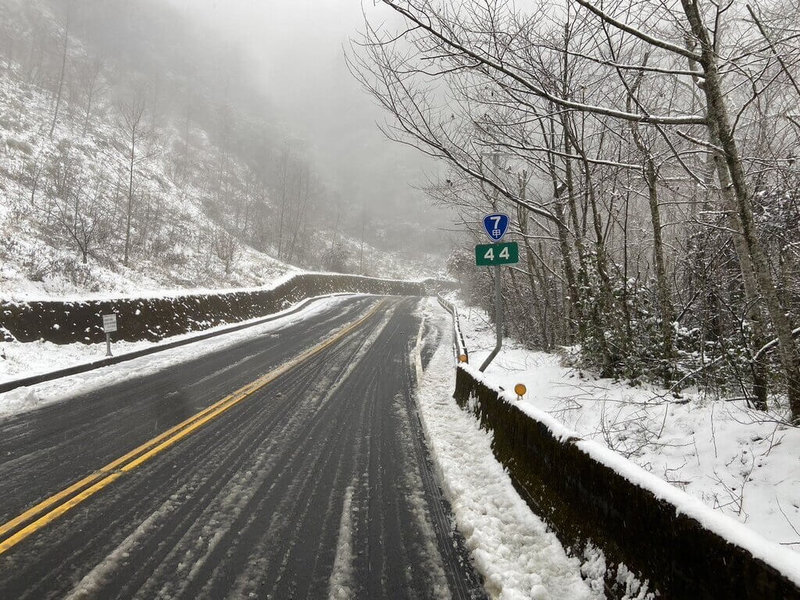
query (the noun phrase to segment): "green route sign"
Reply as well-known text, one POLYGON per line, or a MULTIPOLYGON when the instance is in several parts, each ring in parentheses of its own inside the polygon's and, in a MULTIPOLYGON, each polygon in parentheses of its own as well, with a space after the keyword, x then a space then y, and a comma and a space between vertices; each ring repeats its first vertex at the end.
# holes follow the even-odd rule
POLYGON ((475 248, 476 262, 477 266, 497 266, 511 264, 515 264, 519 262, 519 251, 517 242, 505 242, 507 243, 484 244, 478 244, 475 248))

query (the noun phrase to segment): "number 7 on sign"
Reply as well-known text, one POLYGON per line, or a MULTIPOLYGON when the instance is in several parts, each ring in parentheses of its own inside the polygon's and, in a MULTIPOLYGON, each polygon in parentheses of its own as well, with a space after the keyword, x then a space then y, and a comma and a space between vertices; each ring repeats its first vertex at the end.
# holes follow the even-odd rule
POLYGON ((501 240, 507 232, 509 224, 509 219, 508 215, 499 213, 486 215, 483 220, 484 229, 489 237, 496 242, 501 240))

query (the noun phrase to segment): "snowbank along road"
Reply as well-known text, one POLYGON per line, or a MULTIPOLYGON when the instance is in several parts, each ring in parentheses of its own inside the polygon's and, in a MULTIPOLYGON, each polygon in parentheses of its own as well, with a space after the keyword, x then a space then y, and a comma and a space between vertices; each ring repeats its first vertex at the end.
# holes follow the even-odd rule
POLYGON ((361 298, 338 302, 310 316, 164 370, 75 397, 0 421, 0 598, 361 598, 480 598, 484 595, 434 479, 413 398, 415 371, 410 355, 420 328, 415 299, 361 298))

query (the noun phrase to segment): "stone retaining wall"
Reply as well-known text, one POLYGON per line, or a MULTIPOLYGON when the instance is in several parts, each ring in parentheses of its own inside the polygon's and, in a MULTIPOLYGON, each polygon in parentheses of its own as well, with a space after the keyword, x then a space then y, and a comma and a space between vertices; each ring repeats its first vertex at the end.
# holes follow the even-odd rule
POLYGON ((126 298, 106 300, 69 302, 65 301, 0 302, 0 338, 25 342, 40 340, 61 344, 80 342, 97 344, 105 339, 102 324, 102 314, 117 314, 119 331, 113 335, 115 340, 136 341, 143 340, 158 341, 170 336, 263 316, 280 310, 290 304, 309 297, 333 293, 353 292, 386 295, 404 295, 419 296, 427 294, 427 286, 436 282, 410 282, 331 274, 299 274, 271 289, 213 294, 180 295, 146 299, 126 298))
MULTIPOLYGON (((497 391, 491 389, 460 365, 457 374, 455 398, 461 407, 474 413, 484 428, 493 432, 493 449, 497 458, 508 470, 517 487, 536 513, 551 526, 565 546, 578 555, 590 543, 602 550, 610 567, 623 563, 642 580, 648 579, 664 598, 683 598, 695 600, 800 600, 800 590, 796 583, 800 554, 794 563, 789 550, 777 549, 769 563, 746 548, 711 530, 670 501, 639 485, 591 455, 596 443, 558 435, 546 423, 537 421, 497 391), (792 575, 782 572, 776 564, 789 564, 792 575)), ((611 596, 620 597, 619 590, 611 590, 611 596)))

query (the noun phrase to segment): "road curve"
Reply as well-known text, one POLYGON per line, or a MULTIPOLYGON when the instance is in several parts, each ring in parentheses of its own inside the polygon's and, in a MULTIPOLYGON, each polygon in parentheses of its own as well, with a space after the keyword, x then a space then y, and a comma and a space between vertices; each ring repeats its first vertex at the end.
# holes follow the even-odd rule
MULTIPOLYGON (((410 356, 420 327, 415 299, 387 299, 361 325, 236 402, 157 454, 126 471, 125 462, 102 474, 111 481, 0 555, 0 598, 176 598, 371 598, 485 598, 434 478, 414 404, 414 371, 410 356)), ((336 330, 366 314, 378 301, 373 298, 354 298, 285 327, 157 373, 6 420, 0 426, 0 526, 127 453, 220 401, 320 344, 336 330)))

